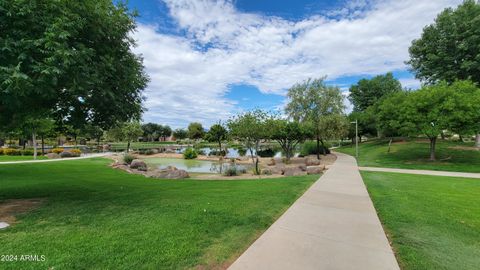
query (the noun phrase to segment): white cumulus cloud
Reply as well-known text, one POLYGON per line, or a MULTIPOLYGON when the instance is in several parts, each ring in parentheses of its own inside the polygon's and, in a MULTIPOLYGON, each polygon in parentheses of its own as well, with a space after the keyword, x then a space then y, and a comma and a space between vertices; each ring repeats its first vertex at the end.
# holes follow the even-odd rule
MULTIPOLYGON (((226 99, 224 95, 232 84, 246 84, 255 86, 265 93, 285 94, 286 89, 295 83, 311 77, 327 76, 330 81, 343 76, 362 75, 374 75, 406 68, 404 61, 408 60, 408 48, 412 40, 419 37, 424 26, 433 22, 437 14, 445 8, 459 4, 462 0, 382 0, 373 1, 359 0, 349 1, 343 8, 296 21, 292 21, 278 17, 239 12, 231 1, 193 0, 163 0, 182 35, 169 34, 159 31, 155 24, 140 24, 135 35, 138 45, 134 51, 143 55, 147 72, 152 79, 146 91, 148 111, 144 114, 144 120, 168 124, 174 127, 186 126, 190 121, 200 121, 207 126, 221 119, 225 119, 238 110, 234 101, 226 99)), ((405 86, 410 87, 418 85, 415 80, 404 80, 405 86)))

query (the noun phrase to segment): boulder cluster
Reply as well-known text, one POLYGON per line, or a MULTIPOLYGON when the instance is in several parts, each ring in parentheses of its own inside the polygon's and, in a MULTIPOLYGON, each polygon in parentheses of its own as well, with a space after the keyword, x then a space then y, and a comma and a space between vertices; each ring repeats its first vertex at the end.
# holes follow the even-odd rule
POLYGON ((143 160, 139 159, 135 159, 129 164, 119 162, 113 163, 112 167, 126 171, 130 173, 143 175, 147 177, 162 179, 181 179, 188 178, 189 174, 184 170, 180 170, 173 166, 169 166, 164 169, 154 169, 148 168, 147 164, 143 160))

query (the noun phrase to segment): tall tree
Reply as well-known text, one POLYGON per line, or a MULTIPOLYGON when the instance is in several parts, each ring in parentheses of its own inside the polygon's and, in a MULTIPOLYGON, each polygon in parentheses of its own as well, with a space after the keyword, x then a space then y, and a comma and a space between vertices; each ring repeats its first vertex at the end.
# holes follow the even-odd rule
POLYGON ((324 81, 324 78, 311 80, 310 79, 295 85, 291 88, 288 91, 287 97, 289 98, 289 102, 286 107, 286 112, 293 120, 305 123, 309 123, 313 129, 314 138, 317 140, 317 158, 320 159, 320 144, 324 145, 324 139, 322 136, 322 118, 331 115, 342 115, 345 107, 343 103, 344 99, 339 87, 327 86, 324 81))
POLYGON ((143 131, 139 122, 133 121, 132 122, 128 122, 121 125, 121 135, 123 139, 127 141, 127 153, 129 152, 130 146, 132 141, 138 140, 138 139, 141 135, 142 137, 143 131))
POLYGON ((254 174, 260 174, 259 165, 259 158, 257 154, 254 155, 253 152, 258 153, 261 141, 269 137, 268 131, 266 127, 267 114, 263 111, 259 110, 255 110, 253 111, 247 112, 236 116, 228 121, 227 125, 229 129, 232 136, 237 139, 241 141, 244 145, 250 152, 253 164, 254 164, 254 174))
POLYGON ((387 96, 393 93, 401 91, 402 89, 401 83, 395 78, 394 78, 392 73, 388 73, 384 75, 380 75, 376 76, 371 79, 361 79, 358 83, 351 86, 349 90, 350 90, 349 100, 351 101, 354 106, 354 111, 362 112, 374 104, 383 97, 387 96))
MULTIPOLYGON (((416 77, 428 84, 432 84, 441 81, 452 83, 458 80, 471 80, 480 86, 480 4, 472 0, 466 0, 455 9, 447 8, 437 16, 434 23, 425 27, 420 38, 413 41, 409 49, 410 55, 410 59, 407 63, 411 65, 412 69, 415 73, 416 77)), ((480 127, 477 131, 477 147, 480 147, 480 127)))
MULTIPOLYGON (((218 143, 219 149, 219 153, 223 152, 222 151, 222 142, 227 139, 228 133, 227 129, 219 122, 218 124, 215 124, 211 126, 205 137, 209 141, 218 143)), ((225 153, 226 155, 226 150, 225 153)))
POLYGON ((193 122, 189 124, 188 129, 188 136, 190 139, 194 139, 194 140, 203 138, 203 137, 205 134, 205 132, 201 123, 195 122, 193 122))
POLYGON ((0 79, 0 124, 8 124, 14 121, 21 123, 31 116, 42 118, 50 117, 59 122, 66 122, 77 128, 84 123, 92 123, 106 129, 117 122, 140 118, 142 111, 142 92, 148 80, 144 72, 141 58, 132 52, 132 48, 135 44, 131 34, 135 29, 134 13, 128 11, 125 4, 115 4, 109 0, 87 0, 81 1, 59 0, 33 1, 12 0, 0 2, 0 79))
POLYGON ((165 139, 169 137, 172 135, 172 130, 169 125, 165 125, 163 126, 159 126, 161 127, 159 131, 159 135, 163 140, 163 141, 167 140, 165 139))

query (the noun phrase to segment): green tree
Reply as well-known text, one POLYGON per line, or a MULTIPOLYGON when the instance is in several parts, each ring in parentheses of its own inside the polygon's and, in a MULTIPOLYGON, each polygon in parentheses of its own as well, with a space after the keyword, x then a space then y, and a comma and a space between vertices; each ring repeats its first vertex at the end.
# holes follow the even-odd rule
POLYGON ((205 132, 201 123, 195 122, 193 122, 189 124, 188 129, 188 137, 195 140, 203 138, 203 137, 205 134, 205 132))
POLYGON ((147 124, 143 124, 141 127, 143 131, 143 137, 149 141, 153 141, 158 138, 159 131, 161 128, 158 124, 154 123, 145 123, 147 124))
POLYGON ((165 139, 169 137, 172 135, 172 129, 167 125, 163 125, 165 126, 159 126, 161 127, 159 131, 159 135, 163 140, 163 141, 167 140, 165 139))
POLYGON ((60 0, 34 1, 10 0, 0 2, 0 98, 0 125, 13 122, 22 123, 32 116, 40 118, 50 117, 58 122, 68 123, 77 128, 83 123, 91 123, 106 128, 117 122, 140 118, 142 111, 142 92, 148 80, 144 72, 141 58, 132 52, 132 48, 135 44, 131 34, 136 26, 133 13, 128 11, 125 4, 115 4, 108 0, 90 0, 78 1, 60 0))
POLYGON ((342 115, 345 107, 343 103, 344 99, 339 87, 327 86, 324 81, 324 78, 311 80, 310 79, 295 85, 291 88, 288 91, 287 97, 289 98, 289 102, 286 107, 286 112, 293 120, 305 123, 309 123, 313 130, 313 135, 317 142, 317 158, 320 159, 320 142, 324 147, 324 139, 322 136, 322 118, 331 115, 342 115))
POLYGON ((176 140, 182 140, 187 138, 188 137, 188 133, 187 130, 179 128, 180 129, 175 129, 173 132, 173 136, 174 136, 176 140))
MULTIPOLYGON (((470 80, 480 85, 480 8, 480 4, 472 0, 466 0, 455 9, 447 8, 437 16, 434 23, 425 27, 420 38, 413 41, 409 49, 410 59, 407 63, 411 65, 412 69, 415 73, 416 77, 425 82, 431 84, 441 81, 452 83, 458 80, 470 80)), ((477 131, 476 142, 477 147, 480 147, 480 126, 477 131)))
POLYGON ((310 130, 300 123, 295 121, 289 121, 284 119, 280 119, 273 117, 269 119, 268 118, 266 126, 269 133, 269 138, 278 142, 285 154, 285 156, 288 163, 294 154, 294 152, 298 144, 304 142, 307 138, 311 137, 310 130))
POLYGON ((84 131, 85 135, 91 139, 95 139, 97 144, 97 148, 100 144, 100 142, 104 134, 104 130, 100 127, 95 125, 89 124, 85 126, 84 131))
POLYGON ((349 90, 350 92, 349 99, 354 106, 354 111, 361 112, 374 105, 378 101, 384 97, 389 95, 393 93, 401 91, 402 89, 401 83, 395 78, 394 78, 392 73, 386 73, 388 74, 375 76, 371 79, 361 79, 358 83, 351 86, 349 90))
POLYGON ((132 122, 128 122, 121 125, 121 137, 125 140, 127 141, 127 154, 129 151, 131 142, 138 139, 143 133, 143 131, 139 122, 133 121, 132 122))
POLYGON ((228 136, 228 132, 226 128, 219 122, 218 124, 215 124, 211 126, 209 131, 207 132, 205 138, 206 136, 207 141, 214 142, 218 143, 219 149, 219 153, 223 152, 222 151, 222 142, 226 140, 228 136))
POLYGON ((227 125, 230 131, 230 134, 235 138, 241 141, 244 145, 250 152, 253 164, 254 164, 254 174, 260 174, 259 165, 259 159, 258 155, 253 156, 253 152, 258 153, 261 141, 268 138, 269 134, 266 125, 267 115, 264 111, 258 110, 247 112, 236 116, 228 121, 227 125))
POLYGON ((436 142, 439 135, 445 130, 451 130, 463 134, 467 134, 477 129, 480 122, 480 90, 471 81, 458 81, 450 85, 446 82, 442 82, 436 85, 429 86, 425 86, 420 90, 412 92, 399 93, 383 101, 380 107, 379 119, 384 127, 396 130, 405 135, 411 136, 424 135, 430 140, 430 160, 436 160, 436 142))

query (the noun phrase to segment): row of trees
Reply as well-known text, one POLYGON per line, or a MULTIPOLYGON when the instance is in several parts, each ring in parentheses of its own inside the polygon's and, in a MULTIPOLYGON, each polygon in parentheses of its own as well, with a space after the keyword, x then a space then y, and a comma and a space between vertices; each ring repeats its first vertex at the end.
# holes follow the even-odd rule
POLYGON ((351 86, 349 98, 354 106, 353 111, 348 117, 352 120, 358 120, 359 126, 359 135, 364 136, 389 137, 394 136, 426 136, 430 141, 430 159, 435 160, 435 147, 437 138, 447 131, 453 132, 465 136, 476 135, 476 145, 480 148, 480 112, 478 95, 480 80, 480 61, 478 57, 480 53, 480 19, 480 5, 471 0, 467 0, 455 9, 449 8, 440 13, 433 24, 425 27, 421 38, 413 41, 409 50, 411 58, 408 62, 417 78, 423 82, 424 86, 418 91, 409 91, 402 88, 400 82, 390 73, 377 76, 371 79, 362 79, 356 84, 351 86))

